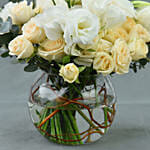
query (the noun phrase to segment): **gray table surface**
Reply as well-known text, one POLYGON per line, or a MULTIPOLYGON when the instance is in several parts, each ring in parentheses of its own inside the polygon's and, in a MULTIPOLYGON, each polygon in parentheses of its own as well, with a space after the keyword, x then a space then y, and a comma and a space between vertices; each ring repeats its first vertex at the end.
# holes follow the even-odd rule
MULTIPOLYGON (((109 131, 107 135, 97 142, 90 145, 80 146, 68 146, 58 145, 50 142, 40 135, 34 127, 31 122, 28 110, 27 104, 29 92, 29 88, 31 85, 34 79, 40 76, 41 72, 30 73, 26 73, 22 70, 24 66, 19 64, 15 65, 11 63, 10 59, 4 59, 0 58, 0 150, 46 150, 50 149, 55 150, 85 150, 99 150, 97 149, 106 150, 150 150, 150 65, 147 65, 146 69, 138 72, 137 74, 131 73, 127 74, 123 76, 115 76, 112 80, 117 93, 118 99, 118 106, 116 118, 114 123, 112 127, 109 131)), ((0 0, 1 3, 7 0, 0 0)))
POLYGON ((122 150, 126 149, 137 150, 150 150, 150 65, 148 65, 146 69, 141 71, 137 74, 130 73, 123 76, 115 76, 112 80, 116 89, 117 94, 118 98, 118 108, 116 118, 114 123, 112 127, 106 136, 97 142, 93 144, 84 146, 64 146, 55 144, 50 142, 41 136, 34 127, 31 122, 30 117, 28 111, 27 104, 29 92, 29 88, 34 79, 38 77, 42 72, 28 73, 23 72, 23 65, 18 64, 18 65, 11 64, 10 60, 6 59, 0 59, 0 150, 31 150, 45 150, 49 149, 60 150, 71 150, 69 149, 78 150, 91 149, 96 150, 100 149, 105 150, 122 150))

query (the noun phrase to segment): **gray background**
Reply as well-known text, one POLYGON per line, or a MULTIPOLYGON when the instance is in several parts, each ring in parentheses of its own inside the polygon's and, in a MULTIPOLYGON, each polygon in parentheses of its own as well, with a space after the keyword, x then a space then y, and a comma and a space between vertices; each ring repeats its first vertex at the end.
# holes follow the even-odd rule
MULTIPOLYGON (((150 65, 147 65, 145 70, 142 70, 135 74, 131 72, 128 74, 121 76, 114 76, 112 80, 117 93, 118 99, 118 110, 115 121, 111 129, 106 136, 99 141, 93 144, 84 146, 64 146, 55 144, 48 141, 39 134, 34 127, 31 122, 28 111, 27 104, 29 93, 29 89, 34 79, 41 75, 40 71, 33 73, 25 73, 23 70, 23 65, 19 64, 15 65, 8 59, 4 59, 0 58, 0 150, 30 150, 28 149, 37 150, 45 150, 49 149, 58 150, 82 150, 91 150, 89 149, 98 150, 98 149, 105 150, 129 150, 142 150, 150 150, 150 65)), ((0 0, 0 3, 8 0, 0 0)))

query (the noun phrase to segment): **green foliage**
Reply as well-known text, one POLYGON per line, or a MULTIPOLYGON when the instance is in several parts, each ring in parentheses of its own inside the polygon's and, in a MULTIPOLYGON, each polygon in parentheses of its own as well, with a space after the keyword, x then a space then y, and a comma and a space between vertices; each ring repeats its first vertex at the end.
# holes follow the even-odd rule
POLYGON ((9 51, 6 50, 5 52, 0 55, 2 56, 0 57, 5 58, 9 56, 9 51))
POLYGON ((130 67, 136 74, 139 69, 141 69, 145 68, 145 67, 150 61, 146 58, 142 59, 138 60, 140 61, 136 61, 132 63, 131 63, 130 67))
POLYGON ((12 39, 13 40, 17 35, 19 35, 20 30, 19 27, 19 26, 12 24, 12 20, 9 16, 8 19, 4 22, 0 17, 0 45, 1 49, 5 50, 3 52, 3 54, 1 50, 1 54, 0 56, 2 57, 6 57, 10 56, 8 54, 8 45, 12 39), (3 48, 4 47, 6 48, 3 48))
POLYGON ((69 8, 73 7, 75 5, 81 4, 81 0, 65 0, 67 3, 69 8))
POLYGON ((86 51, 91 52, 95 52, 97 51, 93 49, 89 49, 86 51))
POLYGON ((150 6, 150 3, 145 1, 137 0, 131 0, 135 8, 139 8, 147 6, 150 6))
POLYGON ((9 0, 9 2, 19 2, 23 0, 21 0, 9 0))
POLYGON ((83 67, 79 67, 79 71, 80 73, 84 71, 86 68, 85 66, 81 66, 83 67))
MULTIPOLYGON (((149 59, 150 59, 150 43, 148 43, 149 51, 147 55, 148 59, 149 59)), ((150 60, 149 60, 149 61, 150 61, 150 60)))
POLYGON ((71 56, 64 56, 62 60, 62 63, 65 64, 69 63, 71 60, 71 56))
MULTIPOLYGON (((16 2, 20 2, 24 0, 9 0, 9 2, 14 2, 15 3, 16 2)), ((35 0, 26 0, 29 2, 35 2, 35 0)))
POLYGON ((38 66, 36 64, 32 63, 28 64, 24 69, 24 71, 29 72, 33 72, 38 70, 38 66))
POLYGON ((83 51, 85 49, 80 48, 77 44, 75 48, 76 49, 80 51, 83 51))
POLYGON ((55 0, 52 0, 53 4, 56 5, 56 4, 55 0))

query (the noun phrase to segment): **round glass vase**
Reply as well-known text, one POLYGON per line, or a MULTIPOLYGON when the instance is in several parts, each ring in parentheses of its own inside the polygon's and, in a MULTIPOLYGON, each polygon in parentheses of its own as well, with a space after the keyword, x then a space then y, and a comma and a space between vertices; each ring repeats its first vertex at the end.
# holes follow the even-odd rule
POLYGON ((43 73, 41 77, 35 82, 31 88, 31 93, 28 104, 30 112, 31 118, 35 126, 41 134, 51 141, 56 142, 60 144, 73 145, 79 145, 91 143, 96 141, 106 134, 106 133, 112 124, 115 116, 116 110, 116 97, 114 89, 109 78, 102 75, 97 75, 88 78, 84 80, 85 84, 81 87, 80 83, 70 84, 65 84, 61 83, 62 80, 57 79, 58 75, 54 75, 45 73, 43 73))

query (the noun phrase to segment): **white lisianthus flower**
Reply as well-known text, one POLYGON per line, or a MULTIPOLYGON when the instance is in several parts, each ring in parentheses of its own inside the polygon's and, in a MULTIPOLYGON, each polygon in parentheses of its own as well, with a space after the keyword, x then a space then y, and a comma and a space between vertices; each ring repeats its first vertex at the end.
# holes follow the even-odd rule
POLYGON ((96 54, 96 50, 92 49, 84 49, 80 51, 76 46, 78 45, 74 44, 70 47, 69 52, 71 53, 69 55, 75 56, 79 56, 78 57, 74 59, 74 62, 79 65, 90 66, 91 66, 91 65, 96 54))
POLYGON ((33 9, 33 4, 32 2, 29 6, 27 2, 28 1, 21 1, 23 2, 15 3, 14 7, 11 8, 10 11, 11 16, 14 23, 20 25, 25 23, 30 20, 30 18, 34 16, 35 14, 34 10, 33 9))
POLYGON ((30 57, 33 53, 34 52, 34 48, 31 42, 25 38, 25 37, 21 35, 21 36, 16 37, 16 38, 9 43, 9 52, 10 50, 9 54, 12 55, 18 56, 17 59, 22 59, 30 57))
POLYGON ((98 50, 99 36, 98 36, 91 42, 93 43, 85 45, 80 43, 76 44, 74 44, 68 48, 66 45, 64 51, 67 55, 75 56, 79 56, 78 57, 74 59, 74 61, 76 64, 90 67, 93 62, 93 60, 96 54, 97 48, 98 50))
POLYGON ((80 56, 81 54, 80 49, 79 51, 76 47, 78 46, 76 44, 72 44, 72 45, 68 47, 69 46, 65 46, 64 51, 67 55, 76 56, 80 56))
POLYGON ((105 52, 98 52, 95 58, 93 63, 93 67, 98 73, 102 73, 103 75, 107 75, 113 72, 114 68, 114 62, 112 56, 105 52))
MULTIPOLYGON (((94 58, 97 52, 99 41, 100 40, 99 37, 98 35, 93 41, 92 44, 86 44, 88 45, 80 44, 76 45, 78 48, 79 49, 75 48, 76 51, 75 51, 78 55, 75 56, 79 56, 78 57, 74 59, 74 61, 76 64, 85 66, 90 67, 92 65, 93 61, 94 58)), ((73 53, 73 48, 72 51, 73 53)), ((72 52, 71 55, 73 54, 72 52)))
POLYGON ((74 59, 74 62, 79 65, 90 67, 91 66, 93 62, 93 58, 92 58, 78 57, 74 59))
POLYGON ((111 27, 117 24, 124 22, 127 16, 131 17, 135 17, 135 12, 133 4, 130 1, 126 0, 93 0, 82 0, 82 6, 85 8, 89 9, 90 11, 98 16, 103 25, 106 25, 106 27, 111 27))
POLYGON ((34 22, 33 20, 32 22, 32 18, 30 21, 25 24, 24 25, 22 28, 23 34, 25 37, 33 43, 39 43, 45 40, 46 36, 43 28, 38 27, 34 22))
MULTIPOLYGON (((36 9, 41 9, 39 10, 43 11, 50 8, 50 7, 54 6, 54 4, 52 0, 36 0, 36 9)), ((68 8, 68 6, 65 0, 54 0, 54 1, 57 7, 58 6, 62 6, 63 7, 68 8)))
POLYGON ((140 39, 134 39, 133 41, 129 43, 129 47, 132 58, 132 59, 136 61, 142 59, 142 58, 146 58, 148 53, 148 46, 145 42, 144 40, 140 39))
POLYGON ((49 40, 55 40, 59 39, 63 37, 63 32, 64 32, 63 30, 65 22, 65 16, 66 12, 67 12, 69 11, 62 7, 53 6, 55 7, 50 7, 52 8, 45 10, 47 11, 43 11, 45 12, 34 17, 33 21, 37 24, 36 25, 42 28, 44 28, 46 35, 49 40))
POLYGON ((77 8, 79 9, 74 9, 69 12, 66 17, 66 23, 64 31, 64 37, 67 44, 67 46, 71 46, 73 43, 90 44, 98 34, 99 28, 100 27, 98 17, 93 14, 89 11, 85 9, 81 8, 77 8))
POLYGON ((137 12, 137 19, 140 24, 142 24, 150 33, 150 6, 145 7, 143 8, 138 11, 137 12))
POLYGON ((0 12, 0 17, 4 20, 2 21, 6 21, 8 17, 12 17, 11 16, 10 12, 11 8, 15 6, 15 3, 9 2, 9 4, 8 2, 0 12))
POLYGON ((114 71, 118 74, 124 74, 129 72, 129 67, 132 60, 132 58, 130 54, 130 48, 129 50, 127 43, 123 40, 120 39, 116 40, 114 45, 112 49, 112 53, 114 62, 115 63, 115 67, 114 71))
POLYGON ((76 44, 73 44, 69 47, 65 46, 64 52, 68 55, 75 56, 81 56, 79 57, 85 56, 85 55, 85 51, 87 55, 86 56, 88 55, 87 52, 89 50, 94 50, 96 53, 96 51, 98 47, 99 37, 97 36, 92 42, 91 44, 87 44, 85 45, 80 43, 76 44))
POLYGON ((66 65, 61 67, 60 72, 59 70, 59 75, 62 76, 65 81, 69 83, 72 83, 76 81, 79 75, 79 70, 77 66, 73 63, 70 63, 66 65))

